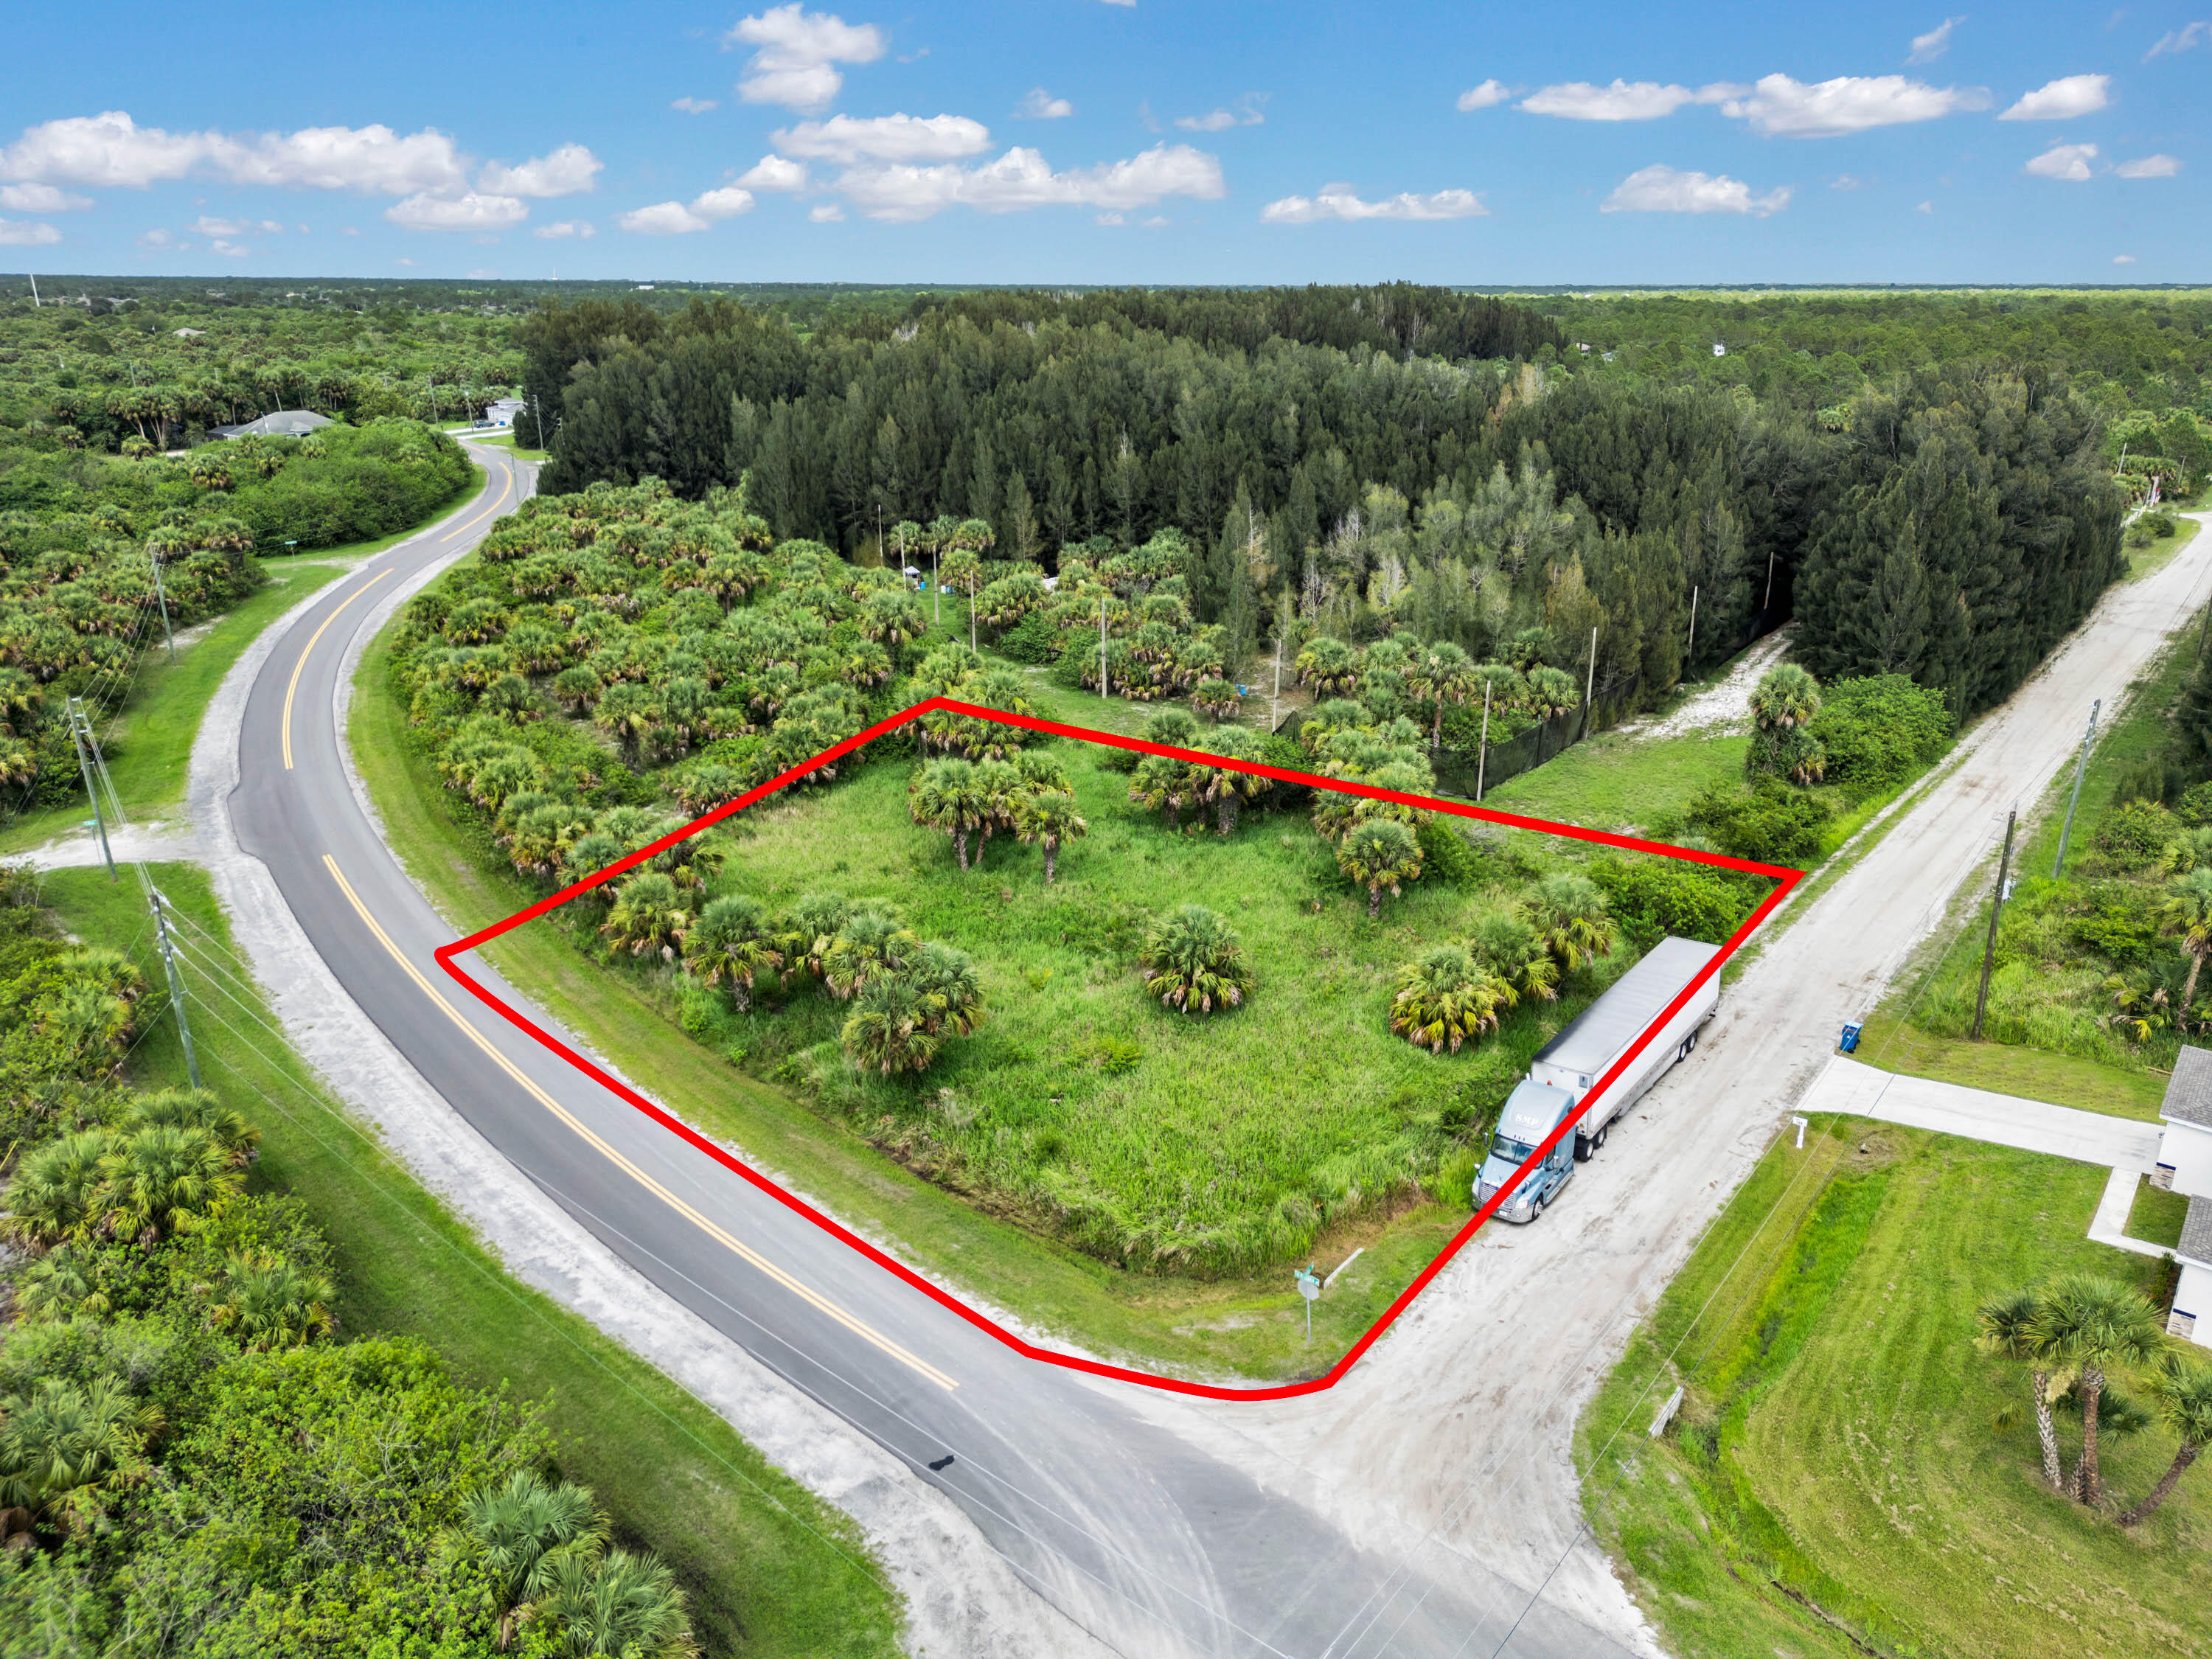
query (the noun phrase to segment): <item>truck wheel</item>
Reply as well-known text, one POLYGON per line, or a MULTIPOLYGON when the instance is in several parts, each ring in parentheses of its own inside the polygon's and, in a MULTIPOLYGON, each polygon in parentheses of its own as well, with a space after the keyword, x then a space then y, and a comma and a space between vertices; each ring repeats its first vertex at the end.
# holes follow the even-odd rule
POLYGON ((1685 1039, 1680 1045, 1677 1055, 1677 1064, 1686 1061, 1694 1047, 1694 1035, 1685 1039))
POLYGON ((1596 1142, 1586 1137, 1578 1130, 1574 1136, 1573 1156, 1576 1162, 1583 1163, 1589 1162, 1595 1149, 1596 1142))
POLYGON ((1601 1129, 1592 1146, 1593 1153, 1603 1147, 1609 1135, 1610 1123, 1601 1129))

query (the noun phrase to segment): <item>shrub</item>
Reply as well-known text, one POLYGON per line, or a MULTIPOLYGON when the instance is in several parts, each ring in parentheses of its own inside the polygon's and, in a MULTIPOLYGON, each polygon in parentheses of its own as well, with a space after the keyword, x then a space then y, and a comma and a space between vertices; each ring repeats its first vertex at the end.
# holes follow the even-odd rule
POLYGON ((1050 665, 1058 663, 1068 638, 1040 611, 1031 611, 998 639, 998 652, 1018 661, 1036 665, 1050 665))
POLYGON ((1606 859, 1593 862, 1589 875, 1610 901, 1612 909, 1640 948, 1647 949, 1660 938, 1673 935, 1718 944, 1725 941, 1756 903, 1751 878, 1680 860, 1662 858, 1606 859))
POLYGON ((1485 872, 1483 860, 1460 832, 1443 819, 1425 815, 1417 823, 1418 843, 1423 866, 1434 877, 1456 890, 1470 890, 1481 884, 1485 872))
POLYGON ((2134 799, 2123 802, 2104 816, 2093 839, 2094 846, 2112 869, 2122 872, 2145 868, 2175 836, 2174 816, 2154 801, 2134 799))
POLYGON ((1832 811, 1825 800, 1764 778, 1745 793, 1711 787, 1694 798, 1685 817, 1691 830, 1706 837, 1723 853, 1757 861, 1785 865, 1807 863, 1819 856, 1832 811))
POLYGON ((1941 694, 1900 674, 1843 680, 1832 685, 1808 730, 1826 752, 1826 781, 1869 792, 1899 783, 1943 755, 1953 737, 1955 723, 1941 694))

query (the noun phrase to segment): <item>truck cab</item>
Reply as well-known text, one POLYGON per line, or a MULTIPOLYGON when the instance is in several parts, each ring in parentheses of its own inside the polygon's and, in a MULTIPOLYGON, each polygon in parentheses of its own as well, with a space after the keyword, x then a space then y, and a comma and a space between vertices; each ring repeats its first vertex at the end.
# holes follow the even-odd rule
MULTIPOLYGON (((1527 1077, 1516 1088, 1502 1110, 1489 1152, 1477 1176, 1473 1194, 1477 1209, 1490 1200, 1574 1107, 1577 1097, 1553 1085, 1527 1077)), ((1535 1168, 1532 1168, 1496 1212, 1498 1219, 1517 1224, 1531 1222, 1571 1178, 1575 1169, 1571 1138, 1563 1138, 1535 1168)))

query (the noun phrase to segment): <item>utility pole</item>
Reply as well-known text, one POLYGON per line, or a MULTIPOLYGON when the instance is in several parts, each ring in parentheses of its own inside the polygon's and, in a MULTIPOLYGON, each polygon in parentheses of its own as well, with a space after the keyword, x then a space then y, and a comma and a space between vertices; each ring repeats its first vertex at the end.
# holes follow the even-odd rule
POLYGON ((70 697, 64 705, 73 742, 94 817, 94 822, 106 870, 112 883, 117 879, 117 875, 86 744, 89 723, 82 715, 80 698, 70 697))
POLYGON ((188 1024, 181 980, 176 964, 173 948, 167 924, 163 896, 157 889, 149 890, 150 904, 157 931, 157 941, 162 957, 191 1088, 198 1090, 202 1085, 188 1024))
POLYGON ((1475 800, 1478 805, 1482 800, 1486 769, 1487 731, 1490 719, 1493 684, 1486 678, 1484 708, 1479 750, 1478 787, 1475 800))
POLYGON ((1989 927, 1970 1040, 1981 1040, 2000 917, 2005 897, 2016 817, 2016 809, 2008 812, 2004 841, 1989 927))
POLYGON ((939 572, 939 554, 937 537, 931 537, 933 564, 932 568, 932 587, 934 625, 941 625, 941 583, 939 572))
POLYGON ((1279 723, 1279 710, 1283 635, 1279 628, 1274 645, 1273 690, 1271 693, 1270 735, 1274 735, 1279 723))
POLYGON ((1692 613, 1690 617, 1688 643, 1683 665, 1686 670, 1694 661, 1694 640, 1699 589, 1693 586, 1692 613))
POLYGON ((1100 601, 1100 644, 1099 652, 1102 702, 1110 702, 1108 682, 1106 594, 1102 591, 1100 601))
POLYGON ((175 658, 173 639, 161 573, 161 560, 150 542, 147 547, 163 625, 169 661, 173 664, 175 658))
POLYGON ((2059 878, 2067 853, 2071 830, 2086 771, 2086 764, 2094 739, 2100 706, 2100 699, 2094 702, 2082 741, 2069 806, 2053 868, 2053 880, 2059 878))
POLYGON ((40 298, 35 278, 35 273, 29 273, 31 286, 33 297, 34 308, 40 308, 42 303, 40 298))
POLYGON ((971 582, 969 592, 970 613, 970 640, 971 653, 976 650, 976 623, 975 611, 976 595, 975 587, 971 582))
POLYGON ((1762 611, 1771 607, 1773 572, 1777 550, 1771 549, 1765 597, 1762 603, 1762 611))
POLYGON ((1584 704, 1584 719, 1582 735, 1585 738, 1589 735, 1593 715, 1592 701, 1594 695, 1595 662, 1599 629, 1594 625, 1592 631, 1589 660, 1584 704))

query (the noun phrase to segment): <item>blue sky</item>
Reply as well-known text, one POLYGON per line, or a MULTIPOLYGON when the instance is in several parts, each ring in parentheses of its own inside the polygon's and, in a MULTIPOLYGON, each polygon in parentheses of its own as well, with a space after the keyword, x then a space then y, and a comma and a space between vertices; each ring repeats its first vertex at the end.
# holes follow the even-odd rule
POLYGON ((583 5, 150 8, 27 8, 12 22, 0 129, 0 264, 41 271, 539 276, 917 282, 1305 282, 1400 277, 1461 283, 1816 282, 2200 282, 2209 279, 2204 93, 2212 64, 2212 0, 2170 6, 1929 4, 1341 5, 1287 0, 1058 0, 890 8, 836 0, 828 6, 583 5))

